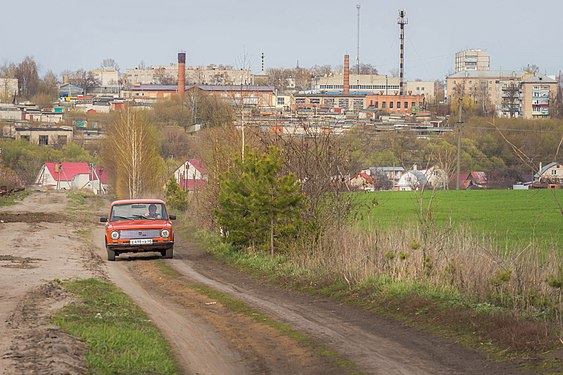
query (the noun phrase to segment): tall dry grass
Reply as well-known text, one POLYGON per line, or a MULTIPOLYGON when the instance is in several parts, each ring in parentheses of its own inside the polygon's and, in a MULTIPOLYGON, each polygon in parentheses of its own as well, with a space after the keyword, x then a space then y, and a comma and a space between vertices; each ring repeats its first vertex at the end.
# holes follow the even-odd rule
POLYGON ((299 266, 304 268, 318 270, 353 285, 359 285, 369 280, 383 280, 414 285, 425 285, 438 289, 453 291, 467 302, 507 308, 519 314, 561 321, 562 302, 561 295, 562 263, 555 243, 547 253, 531 242, 527 246, 507 252, 497 248, 492 239, 477 235, 467 228, 459 227, 436 228, 410 224, 399 228, 389 229, 375 229, 368 231, 347 227, 335 228, 327 232, 312 246, 310 241, 295 245, 289 252, 289 258, 299 266))

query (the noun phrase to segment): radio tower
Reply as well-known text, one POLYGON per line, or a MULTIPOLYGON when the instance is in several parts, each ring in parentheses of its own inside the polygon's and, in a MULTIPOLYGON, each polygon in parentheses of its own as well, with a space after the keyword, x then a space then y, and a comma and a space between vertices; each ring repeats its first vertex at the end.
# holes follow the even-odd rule
POLYGON ((357 12, 357 57, 356 61, 357 67, 357 73, 359 76, 360 72, 360 4, 356 4, 357 12))
POLYGON ((405 17, 406 13, 404 10, 399 10, 399 14, 398 23, 400 26, 400 72, 399 95, 404 95, 404 27, 407 23, 408 25, 408 21, 405 17))

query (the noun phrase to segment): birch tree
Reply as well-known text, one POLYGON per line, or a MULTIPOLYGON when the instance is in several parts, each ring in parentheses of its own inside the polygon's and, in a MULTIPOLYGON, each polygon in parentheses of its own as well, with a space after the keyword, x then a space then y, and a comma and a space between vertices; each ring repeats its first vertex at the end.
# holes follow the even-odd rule
POLYGON ((154 195, 162 193, 163 185, 164 162, 158 151, 158 137, 156 129, 148 120, 143 112, 127 109, 119 113, 109 127, 106 137, 103 142, 102 157, 107 168, 114 181, 116 195, 121 198, 139 198, 149 194, 154 195))

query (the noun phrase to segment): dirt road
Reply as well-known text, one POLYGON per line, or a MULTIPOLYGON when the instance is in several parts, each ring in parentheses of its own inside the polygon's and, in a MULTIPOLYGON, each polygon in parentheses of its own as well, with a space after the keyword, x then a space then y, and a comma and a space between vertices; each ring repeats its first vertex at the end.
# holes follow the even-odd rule
POLYGON ((39 373, 44 374, 85 373, 83 344, 49 324, 49 314, 67 303, 70 297, 51 280, 57 279, 95 277, 108 278, 130 295, 146 312, 172 345, 177 359, 185 374, 342 374, 350 371, 379 374, 503 374, 516 373, 513 368, 489 361, 477 353, 433 336, 339 303, 268 286, 217 262, 194 245, 177 241, 175 259, 165 260, 149 255, 121 255, 116 262, 105 262, 101 226, 96 223, 97 216, 85 219, 88 223, 68 222, 63 215, 67 200, 64 194, 50 193, 34 193, 21 204, 8 208, 0 208, 0 347, 0 368, 3 374, 39 373), (306 334, 329 351, 341 354, 320 357, 315 349, 244 313, 233 311, 216 300, 198 292, 193 285, 204 285, 235 297, 255 309, 306 334), (358 367, 348 368, 331 359, 350 359, 358 367), (79 234, 87 226, 94 227, 90 240, 79 234), (171 267, 177 272, 172 276, 163 274, 163 266, 171 267))

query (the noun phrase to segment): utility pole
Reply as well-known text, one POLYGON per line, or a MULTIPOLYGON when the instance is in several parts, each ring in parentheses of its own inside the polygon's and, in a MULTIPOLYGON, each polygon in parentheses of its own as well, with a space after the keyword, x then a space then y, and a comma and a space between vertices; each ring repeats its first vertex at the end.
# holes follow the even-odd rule
POLYGON ((457 124, 458 129, 457 148, 457 164, 456 171, 457 169, 456 186, 456 190, 460 190, 460 166, 461 146, 462 124, 463 124, 462 119, 462 102, 463 98, 461 96, 459 99, 459 115, 457 124))
POLYGON ((241 138, 242 136, 241 143, 241 157, 242 161, 244 161, 245 147, 245 137, 244 116, 244 109, 243 88, 243 81, 242 83, 243 75, 243 70, 241 67, 241 72, 240 93, 240 102, 241 114, 240 112, 241 118, 241 138))
POLYGON ((360 4, 356 4, 357 12, 357 57, 356 61, 357 65, 357 73, 359 76, 360 72, 360 4))

